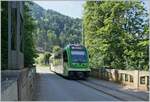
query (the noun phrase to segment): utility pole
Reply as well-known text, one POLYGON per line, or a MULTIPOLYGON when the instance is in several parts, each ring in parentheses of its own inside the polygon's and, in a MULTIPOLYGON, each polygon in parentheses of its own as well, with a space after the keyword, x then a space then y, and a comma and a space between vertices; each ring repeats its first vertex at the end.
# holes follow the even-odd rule
POLYGON ((83 20, 82 22, 82 44, 85 45, 84 32, 83 20))

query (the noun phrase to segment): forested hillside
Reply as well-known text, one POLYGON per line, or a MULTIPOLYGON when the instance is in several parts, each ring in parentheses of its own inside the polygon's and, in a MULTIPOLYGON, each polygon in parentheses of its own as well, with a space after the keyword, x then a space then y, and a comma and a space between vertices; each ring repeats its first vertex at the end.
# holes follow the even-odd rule
POLYGON ((52 51, 53 47, 56 46, 64 47, 66 44, 73 43, 80 43, 81 41, 81 29, 82 31, 81 19, 76 18, 72 18, 64 15, 52 10, 46 10, 41 7, 38 5, 34 3, 33 4, 30 8, 31 8, 31 14, 35 20, 36 25, 36 30, 34 36, 36 47, 37 48, 41 48, 46 51, 52 51))
POLYGON ((90 61, 90 66, 95 68, 104 66, 108 66, 113 68, 124 69, 133 69, 144 70, 148 70, 148 44, 149 38, 148 40, 149 31, 148 27, 149 25, 148 12, 144 7, 143 3, 139 1, 116 1, 112 2, 106 1, 87 1, 84 7, 84 16, 83 20, 84 24, 83 23, 84 27, 85 44, 87 47, 91 56, 90 61))

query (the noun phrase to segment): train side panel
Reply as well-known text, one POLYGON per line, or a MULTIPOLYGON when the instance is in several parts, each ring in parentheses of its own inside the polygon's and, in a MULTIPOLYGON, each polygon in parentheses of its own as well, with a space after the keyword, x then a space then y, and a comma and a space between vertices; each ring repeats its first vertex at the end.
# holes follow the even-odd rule
POLYGON ((58 55, 54 55, 51 59, 50 62, 51 62, 50 66, 50 70, 51 70, 59 74, 63 74, 64 70, 63 65, 63 61, 62 54, 58 55))

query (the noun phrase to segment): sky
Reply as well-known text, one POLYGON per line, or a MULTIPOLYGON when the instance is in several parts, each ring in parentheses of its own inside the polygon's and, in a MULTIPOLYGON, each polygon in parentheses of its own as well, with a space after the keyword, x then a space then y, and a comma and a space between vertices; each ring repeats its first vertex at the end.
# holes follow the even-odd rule
POLYGON ((75 18, 82 18, 83 9, 82 5, 83 5, 85 1, 33 1, 42 7, 47 10, 47 9, 51 9, 61 13, 68 16, 75 18))
MULTIPOLYGON (((33 1, 42 7, 47 10, 47 9, 51 9, 63 14, 74 18, 82 18, 83 10, 83 4, 86 2, 82 0, 73 1, 69 0, 71 1, 59 1, 55 0, 57 1, 33 1)), ((145 7, 148 9, 150 9, 149 7, 150 1, 148 0, 141 0, 145 3, 145 7)))

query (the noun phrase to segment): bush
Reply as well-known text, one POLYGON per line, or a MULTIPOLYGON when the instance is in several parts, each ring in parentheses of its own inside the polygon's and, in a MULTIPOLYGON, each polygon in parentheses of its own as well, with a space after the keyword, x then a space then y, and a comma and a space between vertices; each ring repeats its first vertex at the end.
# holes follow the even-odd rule
POLYGON ((36 64, 44 65, 49 64, 49 57, 52 55, 48 52, 44 52, 46 53, 39 53, 38 56, 40 57, 36 58, 36 64))

